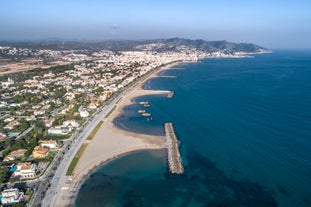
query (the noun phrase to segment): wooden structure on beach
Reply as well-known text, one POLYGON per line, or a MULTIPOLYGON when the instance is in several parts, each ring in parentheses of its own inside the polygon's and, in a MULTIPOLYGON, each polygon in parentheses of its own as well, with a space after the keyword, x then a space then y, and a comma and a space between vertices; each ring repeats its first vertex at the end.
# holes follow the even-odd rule
POLYGON ((175 174, 181 174, 185 171, 184 170, 182 162, 181 157, 179 150, 179 142, 175 133, 172 123, 165 123, 166 143, 167 152, 168 166, 170 173, 175 174))

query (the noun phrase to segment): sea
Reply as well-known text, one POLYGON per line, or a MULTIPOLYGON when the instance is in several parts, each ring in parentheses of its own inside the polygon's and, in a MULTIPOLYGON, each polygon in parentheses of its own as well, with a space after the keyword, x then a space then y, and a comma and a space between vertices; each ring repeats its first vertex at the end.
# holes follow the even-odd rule
POLYGON ((181 207, 185 206, 226 207, 232 206, 259 207, 304 207, 311 206, 311 50, 277 50, 269 54, 255 55, 251 58, 207 59, 192 63, 184 63, 159 73, 160 77, 150 79, 143 85, 145 89, 174 91, 174 97, 169 99, 164 95, 152 95, 139 97, 133 100, 133 104, 124 108, 124 113, 113 121, 117 126, 126 130, 155 135, 164 135, 164 123, 172 122, 180 143, 180 150, 185 171, 183 175, 172 175, 168 173, 166 149, 138 151, 124 155, 100 167, 89 176, 81 187, 75 201, 75 207, 132 206, 157 206, 181 207), (153 115, 145 118, 136 112, 141 109, 145 109, 153 115), (151 106, 146 108, 139 104, 140 101, 148 101, 151 106))

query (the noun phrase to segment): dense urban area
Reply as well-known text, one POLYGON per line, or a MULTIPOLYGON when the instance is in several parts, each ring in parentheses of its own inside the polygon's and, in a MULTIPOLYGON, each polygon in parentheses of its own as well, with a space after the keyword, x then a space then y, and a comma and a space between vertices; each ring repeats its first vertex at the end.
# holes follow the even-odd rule
POLYGON ((164 65, 175 62, 184 62, 195 61, 206 58, 223 57, 240 57, 248 53, 256 53, 265 52, 262 48, 251 51, 222 49, 209 51, 201 49, 190 44, 176 44, 172 47, 165 42, 152 42, 133 46, 131 50, 117 51, 113 50, 65 49, 44 49, 7 46, 0 46, 0 134, 0 188, 2 205, 24 206, 26 205, 39 206, 44 193, 48 188, 56 170, 77 135, 82 132, 85 124, 117 95, 152 70, 164 65))

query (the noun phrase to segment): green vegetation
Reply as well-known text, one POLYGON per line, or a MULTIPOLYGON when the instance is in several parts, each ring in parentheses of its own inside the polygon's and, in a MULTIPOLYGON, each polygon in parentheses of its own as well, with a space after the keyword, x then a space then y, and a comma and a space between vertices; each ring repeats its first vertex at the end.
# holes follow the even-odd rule
POLYGON ((100 121, 97 125, 92 131, 87 138, 87 140, 92 140, 96 134, 97 132, 104 122, 102 121, 100 121))
POLYGON ((55 99, 62 98, 66 93, 66 89, 62 87, 57 87, 59 88, 54 88, 52 97, 55 99))
POLYGON ((0 183, 4 183, 8 182, 9 178, 9 175, 8 171, 9 171, 7 167, 0 167, 0 183))
POLYGON ((49 151, 49 153, 46 157, 34 159, 36 162, 51 162, 53 160, 55 153, 56 152, 49 151))
POLYGON ((84 143, 80 148, 75 156, 71 162, 67 170, 66 174, 67 176, 72 175, 73 172, 80 158, 88 145, 87 143, 84 143))
POLYGON ((105 117, 106 118, 108 118, 113 111, 115 110, 116 106, 116 104, 109 112, 105 117))
POLYGON ((117 104, 123 99, 121 98, 115 103, 117 104))
POLYGON ((0 142, 0 149, 2 150, 8 147, 9 145, 10 147, 10 145, 14 139, 12 138, 8 138, 4 141, 0 142))
POLYGON ((22 82, 28 79, 30 79, 34 76, 42 76, 42 75, 51 71, 54 73, 60 73, 65 72, 65 71, 74 69, 74 65, 72 64, 68 64, 70 65, 64 65, 51 67, 47 69, 37 68, 27 71, 27 73, 23 72, 20 72, 12 74, 6 74, 0 77, 0 80, 3 81, 7 80, 8 77, 10 77, 14 79, 14 80, 18 82, 22 82))
POLYGON ((67 139, 71 137, 71 134, 67 134, 69 135, 49 135, 42 138, 40 139, 43 140, 52 140, 50 139, 55 140, 62 140, 67 139))

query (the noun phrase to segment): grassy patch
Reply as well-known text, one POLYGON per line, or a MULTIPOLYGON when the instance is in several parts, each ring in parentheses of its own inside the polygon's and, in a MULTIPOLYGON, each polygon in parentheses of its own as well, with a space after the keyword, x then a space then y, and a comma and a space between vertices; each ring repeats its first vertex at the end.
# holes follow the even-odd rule
POLYGON ((71 162, 67 170, 66 174, 67 176, 72 175, 73 172, 80 158, 88 145, 89 144, 84 143, 83 144, 80 148, 71 162))
POLYGON ((102 125, 104 122, 102 121, 100 121, 97 125, 92 131, 87 138, 87 140, 92 140, 96 134, 98 130, 102 125))
POLYGON ((52 140, 50 139, 54 140, 58 140, 69 139, 71 136, 71 134, 67 134, 69 135, 51 135, 45 136, 39 139, 44 140, 52 140))
POLYGON ((105 117, 106 118, 108 118, 113 111, 115 110, 116 106, 116 104, 109 112, 105 117))
POLYGON ((121 98, 115 103, 117 104, 123 99, 121 98))

